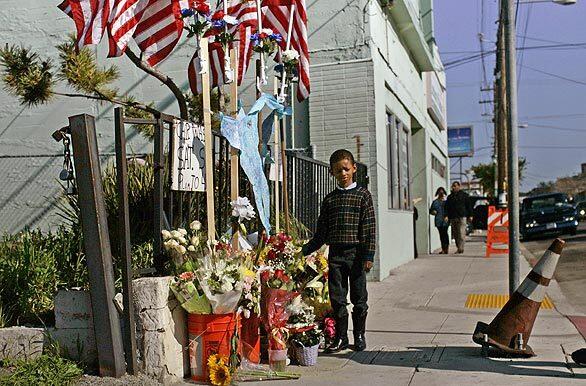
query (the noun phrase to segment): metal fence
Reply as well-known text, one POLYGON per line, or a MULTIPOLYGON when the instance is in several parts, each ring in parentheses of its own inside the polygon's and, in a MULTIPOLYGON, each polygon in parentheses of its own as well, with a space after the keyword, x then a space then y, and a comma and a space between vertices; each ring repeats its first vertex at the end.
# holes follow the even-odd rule
MULTIPOLYGON (((288 184, 290 192, 289 197, 289 204, 292 215, 304 224, 310 231, 315 232, 321 203, 327 194, 336 188, 336 180, 330 173, 330 169, 328 164, 299 154, 295 152, 287 151, 288 184)), ((356 181, 363 186, 368 186, 368 178, 366 165, 358 163, 358 171, 356 177, 356 181)))
MULTIPOLYGON (((289 192, 289 207, 292 215, 308 228, 311 232, 315 231, 321 203, 324 197, 335 188, 336 184, 335 178, 330 174, 328 164, 300 154, 294 151, 286 151, 287 163, 287 180, 289 192)), ((216 230, 219 234, 224 233, 229 227, 231 208, 229 203, 231 194, 230 179, 231 172, 230 161, 230 147, 228 142, 221 134, 214 133, 213 153, 214 157, 214 170, 216 230)), ((179 206, 175 204, 173 216, 175 223, 185 223, 193 219, 205 220, 206 212, 206 196, 204 192, 187 193, 179 206)), ((253 193, 252 188, 243 170, 240 168, 239 195, 248 197, 253 201, 253 193)), ((368 186, 368 177, 366 164, 358 163, 357 182, 363 186, 368 186)), ((274 182, 270 181, 269 186, 272 194, 274 187, 274 182)), ((280 195, 281 200, 280 204, 283 208, 283 195, 280 195)), ((268 176, 270 167, 266 166, 266 173, 268 176)), ((274 215, 274 209, 270 212, 274 215)))

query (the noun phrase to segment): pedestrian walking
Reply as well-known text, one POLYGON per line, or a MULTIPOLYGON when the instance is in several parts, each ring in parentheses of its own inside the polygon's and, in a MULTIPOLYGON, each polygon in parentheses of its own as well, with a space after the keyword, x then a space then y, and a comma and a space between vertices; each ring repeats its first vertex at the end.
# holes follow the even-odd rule
POLYGON ((445 218, 447 214, 445 209, 446 205, 447 193, 444 187, 439 187, 436 191, 435 195, 436 199, 432 203, 429 210, 429 213, 434 216, 434 224, 438 231, 441 243, 441 250, 440 254, 448 254, 449 250, 449 243, 450 241, 448 233, 449 223, 445 218))
POLYGON ((330 170, 338 184, 337 188, 326 196, 323 200, 316 230, 314 237, 302 249, 304 255, 311 254, 325 244, 330 245, 328 262, 329 268, 328 280, 330 299, 336 323, 336 335, 331 344, 326 347, 326 352, 334 353, 349 348, 349 342, 347 334, 348 324, 347 294, 349 288, 351 301, 353 305, 352 314, 355 351, 362 351, 366 348, 365 327, 368 307, 367 302, 368 296, 366 284, 366 273, 372 269, 375 250, 376 232, 373 202, 370 192, 364 187, 356 185, 354 178, 357 168, 352 153, 342 149, 334 152, 330 158, 330 170))
POLYGON ((446 201, 446 210, 445 221, 449 221, 451 228, 453 237, 456 243, 458 255, 464 252, 466 234, 467 220, 472 222, 472 209, 470 204, 469 195, 461 189, 460 182, 456 181, 451 184, 451 192, 446 201))

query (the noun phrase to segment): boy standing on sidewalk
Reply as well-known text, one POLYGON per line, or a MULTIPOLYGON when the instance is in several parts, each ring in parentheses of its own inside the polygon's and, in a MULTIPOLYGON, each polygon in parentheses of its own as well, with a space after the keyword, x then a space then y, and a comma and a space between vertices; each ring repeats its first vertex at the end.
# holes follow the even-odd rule
POLYGON ((330 158, 330 171, 337 181, 338 187, 325 197, 322 204, 315 235, 303 248, 304 255, 311 254, 325 244, 329 244, 329 270, 328 281, 330 297, 336 323, 336 337, 325 351, 332 353, 349 348, 347 332, 348 326, 347 293, 350 286, 350 299, 353 305, 352 311, 354 343, 354 351, 362 351, 366 348, 365 333, 365 325, 368 307, 367 302, 366 273, 372 269, 375 250, 376 232, 374 210, 371 194, 366 188, 357 185, 353 178, 357 170, 355 161, 351 152, 342 149, 334 152, 330 158))

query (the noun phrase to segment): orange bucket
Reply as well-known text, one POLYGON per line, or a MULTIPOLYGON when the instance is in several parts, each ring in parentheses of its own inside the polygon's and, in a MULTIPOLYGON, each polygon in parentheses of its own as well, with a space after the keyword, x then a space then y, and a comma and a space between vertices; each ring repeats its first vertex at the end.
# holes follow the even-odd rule
POLYGON ((191 377, 193 380, 207 382, 209 379, 209 374, 207 362, 210 355, 217 354, 224 355, 229 358, 231 349, 231 340, 234 334, 235 328, 240 328, 239 320, 234 312, 230 314, 208 315, 188 314, 189 352, 190 359, 191 377))
POLYGON ((241 351, 242 357, 253 363, 260 363, 260 317, 253 313, 249 318, 243 318, 241 321, 242 324, 240 337, 241 351))

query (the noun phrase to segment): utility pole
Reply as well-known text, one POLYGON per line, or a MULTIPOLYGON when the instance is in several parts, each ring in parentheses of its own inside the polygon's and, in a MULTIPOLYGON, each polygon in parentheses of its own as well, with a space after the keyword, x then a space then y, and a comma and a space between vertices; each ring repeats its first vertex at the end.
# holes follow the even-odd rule
MULTIPOLYGON (((507 185, 507 118, 506 78, 505 51, 504 47, 505 37, 503 23, 500 23, 498 28, 497 47, 497 56, 495 76, 496 76, 495 97, 496 101, 495 106, 495 143, 497 164, 496 166, 497 186, 496 195, 499 207, 506 207, 507 203, 506 195, 507 185)), ((502 21, 503 11, 501 6, 500 16, 502 21)))
POLYGON ((516 54, 515 2, 514 0, 501 0, 502 14, 501 23, 504 24, 505 44, 506 94, 508 136, 507 140, 508 148, 508 197, 509 219, 509 291, 512 296, 519 284, 519 269, 520 253, 519 230, 519 179, 518 156, 518 133, 516 54))

